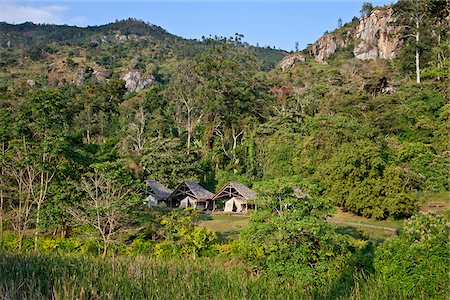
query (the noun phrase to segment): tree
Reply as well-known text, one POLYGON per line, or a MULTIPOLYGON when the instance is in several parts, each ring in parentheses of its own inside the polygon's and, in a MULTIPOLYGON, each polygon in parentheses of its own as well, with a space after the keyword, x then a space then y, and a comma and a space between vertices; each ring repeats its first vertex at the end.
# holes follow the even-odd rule
POLYGON ((324 163, 319 170, 319 174, 327 186, 326 194, 334 199, 335 204, 346 210, 360 215, 382 219, 391 216, 398 218, 414 214, 417 210, 417 202, 414 195, 417 185, 417 175, 402 167, 387 163, 385 150, 379 145, 368 141, 360 141, 353 144, 343 144, 328 162, 324 163))
POLYGON ((175 105, 176 121, 179 125, 187 134, 187 152, 189 153, 191 146, 191 142, 194 131, 199 124, 203 115, 204 103, 205 99, 201 79, 195 71, 195 65, 191 62, 184 62, 179 65, 170 83, 168 95, 172 100, 175 105))
POLYGON ((70 212, 79 224, 86 224, 93 227, 101 236, 103 243, 103 252, 102 257, 105 258, 110 244, 115 235, 125 229, 130 221, 130 215, 127 210, 140 201, 135 193, 134 182, 130 176, 113 163, 102 163, 92 165, 93 170, 91 173, 87 173, 80 182, 80 190, 85 193, 86 199, 77 206, 70 208, 70 212))
POLYGON ((196 57, 196 71, 199 75, 202 83, 203 92, 205 99, 205 118, 209 127, 220 141, 224 154, 236 164, 236 146, 244 141, 246 128, 257 119, 263 119, 267 97, 267 88, 263 85, 264 79, 258 72, 258 63, 255 55, 246 48, 236 46, 241 44, 241 36, 237 35, 234 39, 223 38, 214 40, 210 39, 204 41, 210 48, 196 57))
POLYGON ((394 6, 394 15, 397 21, 402 28, 401 30, 403 38, 407 40, 413 37, 414 41, 416 81, 417 83, 421 83, 421 76, 420 57, 423 45, 421 43, 421 34, 423 33, 427 34, 426 25, 428 9, 427 10, 428 1, 424 0, 400 0, 394 6))
POLYGON ((372 12, 373 8, 373 7, 372 3, 368 2, 364 2, 362 5, 360 12, 361 13, 361 17, 363 17, 370 14, 372 12))
POLYGON ((123 141, 123 148, 126 150, 132 150, 135 154, 140 154, 142 150, 143 150, 147 140, 146 133, 146 126, 148 118, 148 113, 144 111, 143 103, 139 103, 137 108, 132 108, 126 112, 129 112, 128 116, 124 116, 130 119, 125 121, 129 124, 125 124, 126 130, 125 135, 126 135, 123 141))
POLYGON ((3 153, 1 161, 3 172, 10 178, 9 187, 10 185, 9 200, 14 216, 14 228, 18 234, 18 248, 21 249, 24 235, 31 220, 34 206, 36 207, 34 249, 36 253, 37 249, 37 239, 40 228, 40 217, 42 205, 48 197, 49 186, 56 172, 51 165, 54 158, 47 147, 49 145, 35 145, 25 140, 21 140, 11 141, 9 150, 3 153))
POLYGON ((326 220, 332 206, 330 202, 324 199, 318 198, 303 199, 299 201, 291 196, 291 191, 282 196, 286 202, 289 197, 293 198, 291 207, 283 210, 274 210, 271 205, 252 214, 247 228, 242 231, 236 252, 250 262, 260 273, 269 274, 271 279, 279 277, 287 280, 301 276, 304 287, 319 287, 323 288, 336 281, 345 273, 352 255, 348 237, 338 233, 326 220))
POLYGON ((338 22, 337 24, 338 28, 340 28, 344 25, 343 24, 342 18, 340 18, 339 17, 338 22))
POLYGON ((174 210, 162 217, 160 223, 162 225, 159 231, 159 235, 165 239, 154 247, 157 255, 166 255, 173 256, 179 254, 187 256, 192 256, 194 260, 199 256, 207 255, 215 250, 213 246, 217 240, 216 234, 213 232, 201 226, 198 226, 199 217, 199 213, 191 208, 180 210, 174 210))
POLYGON ((199 176, 198 164, 197 163, 198 158, 195 152, 186 153, 182 143, 179 139, 171 138, 153 138, 148 140, 148 146, 144 149, 140 163, 143 169, 143 174, 145 178, 152 178, 170 186, 174 186, 180 182, 180 180, 197 180, 199 176))

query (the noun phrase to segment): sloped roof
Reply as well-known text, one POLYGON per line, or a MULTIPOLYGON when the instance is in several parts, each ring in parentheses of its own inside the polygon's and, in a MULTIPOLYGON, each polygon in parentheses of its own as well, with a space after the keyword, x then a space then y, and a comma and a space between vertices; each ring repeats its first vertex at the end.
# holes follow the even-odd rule
POLYGON ((208 200, 213 198, 214 194, 204 188, 197 183, 190 181, 184 181, 176 188, 170 196, 170 198, 178 198, 183 195, 185 195, 190 196, 198 200, 208 200))
POLYGON ((242 184, 238 182, 231 182, 226 185, 214 196, 213 200, 224 198, 238 197, 242 198, 246 200, 252 200, 256 198, 257 194, 252 190, 243 184, 242 184))
POLYGON ((171 195, 173 191, 168 188, 159 182, 155 180, 145 180, 145 184, 149 187, 148 188, 147 192, 152 195, 158 200, 166 199, 167 198, 171 195))

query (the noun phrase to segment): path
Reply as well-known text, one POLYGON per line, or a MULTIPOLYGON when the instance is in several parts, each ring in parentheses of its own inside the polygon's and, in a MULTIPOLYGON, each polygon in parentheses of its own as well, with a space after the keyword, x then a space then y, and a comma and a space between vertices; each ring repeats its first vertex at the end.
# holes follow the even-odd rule
POLYGON ((345 221, 333 220, 327 220, 331 223, 345 225, 356 227, 366 227, 370 228, 383 230, 387 231, 391 231, 394 235, 396 233, 397 229, 397 228, 386 227, 382 226, 373 225, 361 223, 357 223, 345 221))

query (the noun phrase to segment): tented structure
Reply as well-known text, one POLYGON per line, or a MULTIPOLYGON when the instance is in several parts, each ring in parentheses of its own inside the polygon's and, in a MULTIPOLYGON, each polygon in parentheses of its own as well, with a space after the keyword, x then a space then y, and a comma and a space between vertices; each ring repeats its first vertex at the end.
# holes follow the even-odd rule
POLYGON ((201 202, 199 202, 195 199, 194 199, 189 196, 186 197, 180 201, 180 206, 178 206, 184 208, 193 207, 194 209, 198 209, 201 210, 205 208, 205 203, 201 202))
POLYGON ((186 197, 182 200, 181 199, 180 206, 180 207, 185 208, 192 207, 190 206, 195 207, 196 205, 196 200, 188 196, 186 197))
POLYGON ((254 205, 252 202, 251 204, 248 202, 256 199, 256 193, 246 186, 240 183, 236 182, 230 182, 221 189, 213 198, 213 204, 214 208, 217 208, 216 201, 227 200, 225 203, 224 211, 231 212, 241 212, 246 211, 249 207, 254 205))
POLYGON ((225 202, 224 212, 243 212, 246 210, 247 206, 247 205, 246 201, 234 197, 225 202))
MULTIPOLYGON (((211 201, 214 196, 214 194, 204 188, 197 183, 189 181, 185 181, 179 185, 169 197, 167 201, 169 207, 173 207, 172 208, 180 206, 182 201, 188 197, 195 200, 195 207, 198 209, 206 208, 207 209, 211 209, 212 207, 211 201)), ((190 203, 188 198, 186 203, 190 203)))
POLYGON ((147 187, 145 191, 147 195, 145 202, 149 207, 153 206, 158 205, 165 202, 170 195, 174 192, 159 182, 155 180, 146 180, 145 183, 147 187))

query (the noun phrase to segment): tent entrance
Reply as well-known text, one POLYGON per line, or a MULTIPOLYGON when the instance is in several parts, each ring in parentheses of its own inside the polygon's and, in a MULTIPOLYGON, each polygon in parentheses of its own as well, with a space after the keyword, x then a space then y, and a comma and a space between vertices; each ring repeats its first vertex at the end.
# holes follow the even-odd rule
POLYGON ((225 202, 224 212, 242 212, 246 210, 246 202, 240 199, 234 197, 225 202))

